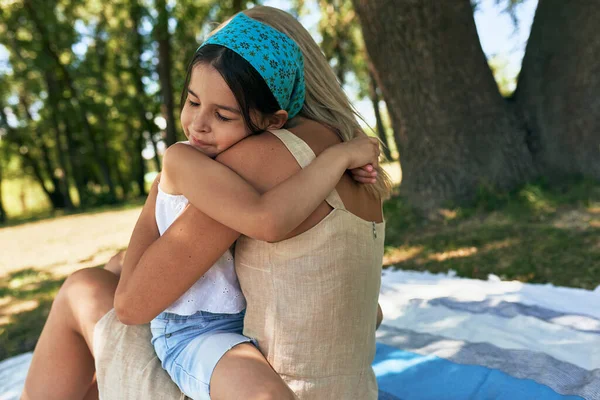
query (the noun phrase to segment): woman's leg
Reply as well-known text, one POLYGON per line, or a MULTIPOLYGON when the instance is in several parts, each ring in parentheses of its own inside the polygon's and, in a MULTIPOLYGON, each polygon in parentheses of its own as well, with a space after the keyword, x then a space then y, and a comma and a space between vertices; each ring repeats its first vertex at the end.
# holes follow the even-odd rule
POLYGON ((95 383, 94 376, 95 371, 92 350, 93 331, 96 324, 113 306, 114 296, 119 277, 108 271, 96 268, 91 268, 74 272, 64 283, 54 301, 51 310, 36 347, 26 381, 22 399, 31 400, 42 399, 46 400, 59 399, 83 399, 89 391, 93 391, 95 383))
POLYGON ((217 364, 213 372, 210 382, 210 395, 212 400, 231 400, 235 399, 260 400, 289 400, 298 399, 291 390, 275 371, 256 347, 248 343, 242 343, 227 351, 217 364))

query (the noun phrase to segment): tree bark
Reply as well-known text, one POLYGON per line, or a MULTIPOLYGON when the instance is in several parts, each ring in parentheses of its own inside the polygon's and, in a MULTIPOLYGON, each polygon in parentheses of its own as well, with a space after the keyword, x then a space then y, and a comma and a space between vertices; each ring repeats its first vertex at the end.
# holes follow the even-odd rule
POLYGON ((380 97, 377 91, 377 84, 375 78, 371 72, 369 72, 369 94, 372 104, 376 120, 376 130, 377 134, 383 145, 383 149, 384 155, 387 160, 392 161, 393 159, 392 157, 388 139, 385 130, 381 116, 379 105, 380 97))
POLYGON ((233 0, 232 5, 233 13, 231 14, 234 14, 244 10, 245 8, 246 1, 244 0, 233 0))
MULTIPOLYGON (((41 134, 39 134, 38 128, 30 128, 29 131, 33 146, 37 150, 41 153, 41 159, 39 165, 35 160, 30 153, 26 153, 28 161, 34 168, 35 174, 52 204, 53 210, 62 209, 66 208, 67 204, 65 193, 63 193, 61 183, 58 177, 54 173, 54 167, 50 157, 50 151, 41 134), (52 183, 52 189, 46 188, 46 180, 44 174, 52 183), (45 174, 41 173, 45 170, 45 174)), ((20 93, 19 99, 30 126, 34 126, 35 122, 29 110, 29 102, 24 93, 20 93)), ((26 145, 21 138, 20 143, 21 146, 26 145)))
POLYGON ((3 204, 2 186, 3 174, 3 160, 0 159, 0 224, 4 224, 7 220, 7 216, 5 208, 3 204))
POLYGON ((156 40, 158 44, 159 52, 158 73, 161 86, 161 91, 163 99, 163 113, 167 123, 165 140, 168 147, 177 141, 176 136, 176 128, 174 114, 174 104, 171 74, 171 59, 170 54, 171 50, 170 35, 168 28, 168 24, 169 14, 167 9, 165 0, 157 0, 156 5, 158 16, 157 23, 154 29, 156 40))
MULTIPOLYGON (((130 14, 134 33, 135 61, 132 66, 131 71, 135 86, 136 94, 134 101, 141 129, 145 129, 152 137, 154 133, 156 125, 151 120, 147 118, 143 100, 147 98, 144 88, 142 77, 143 76, 141 56, 143 52, 143 40, 138 31, 139 25, 142 15, 142 7, 137 0, 131 2, 130 14)), ((141 152, 145 146, 145 141, 142 132, 136 132, 136 146, 140 152, 139 156, 141 160, 140 164, 141 170, 144 174, 146 169, 141 152)), ((161 172, 161 164, 157 153, 154 158, 156 170, 161 172)), ((145 195, 145 188, 140 193, 145 195)))
MULTIPOLYGON (((56 129, 57 151, 61 166, 63 168, 65 180, 68 187, 69 177, 72 174, 77 195, 80 200, 80 207, 82 204, 82 198, 84 191, 84 185, 80 158, 76 143, 73 137, 70 123, 68 118, 64 119, 64 111, 61 106, 65 105, 60 92, 59 86, 50 70, 45 70, 44 75, 48 93, 49 104, 52 108, 52 113, 53 123, 56 129), (63 121, 62 127, 64 130, 64 134, 67 157, 66 159, 63 149, 63 144, 60 136, 61 126, 59 115, 63 121)), ((69 196, 69 201, 72 202, 69 196)))
MULTIPOLYGON (((112 176, 115 168, 111 168, 114 164, 110 161, 113 157, 111 148, 109 142, 109 128, 107 122, 107 118, 102 117, 97 120, 100 128, 97 134, 99 147, 101 151, 101 156, 103 163, 107 168, 109 192, 109 203, 118 203, 118 198, 115 185, 112 176)), ((104 69, 108 62, 106 41, 102 39, 102 33, 106 32, 107 20, 105 13, 102 13, 96 32, 95 43, 95 48, 99 66, 98 75, 96 82, 97 91, 107 96, 109 95, 106 85, 107 79, 104 69)), ((105 107, 104 104, 98 106, 105 107)))
POLYGON ((575 175, 585 175, 600 179, 600 91, 600 36, 596 33, 600 22, 597 2, 586 0, 563 1, 559 0, 541 0, 537 8, 514 98, 529 133, 528 142, 536 164, 543 175, 553 180, 575 175))
POLYGON ((404 177, 402 189, 412 204, 424 210, 430 210, 446 203, 472 200, 481 185, 508 190, 533 175, 533 163, 525 143, 525 132, 500 95, 479 42, 469 0, 440 1, 436 0, 408 0, 400 2, 389 0, 353 0, 360 19, 367 50, 376 70, 376 77, 391 115, 396 142, 401 155, 404 177))
MULTIPOLYGON (((67 158, 63 149, 63 144, 60 126, 58 119, 58 104, 52 104, 51 118, 55 133, 54 137, 56 142, 56 154, 61 172, 61 176, 59 176, 60 184, 60 188, 64 195, 65 199, 65 209, 72 210, 74 206, 70 193, 69 177, 70 175, 67 164, 68 164, 67 158)), ((53 103, 54 96, 48 89, 48 95, 51 103, 53 103)))
POLYGON ((145 186, 145 182, 146 166, 145 161, 142 155, 143 150, 146 142, 143 136, 142 132, 137 132, 136 137, 135 145, 136 153, 135 151, 136 157, 135 180, 137 184, 140 196, 146 196, 147 194, 145 186))

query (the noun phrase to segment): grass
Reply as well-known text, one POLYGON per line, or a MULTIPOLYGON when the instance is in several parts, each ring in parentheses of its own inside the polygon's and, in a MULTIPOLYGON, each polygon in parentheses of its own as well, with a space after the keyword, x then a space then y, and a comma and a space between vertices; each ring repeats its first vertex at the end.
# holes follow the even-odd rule
MULTIPOLYGON (((580 180, 567 186, 552 187, 542 182, 528 184, 510 193, 498 193, 482 188, 474 205, 467 207, 448 207, 427 218, 423 217, 399 195, 386 202, 384 209, 387 222, 384 267, 436 272, 456 271, 457 275, 472 278, 487 279, 488 274, 494 274, 503 279, 593 289, 600 284, 600 183, 580 180)), ((0 360, 33 349, 50 309, 51 303, 65 277, 57 276, 45 269, 27 268, 0 278, 0 360)), ((109 209, 121 209, 140 205, 136 203, 109 209)), ((107 208, 101 208, 93 211, 100 212, 107 208)))
POLYGON ((0 360, 6 358, 32 350, 38 339, 50 309, 52 301, 64 279, 55 277, 49 272, 29 268, 15 272, 0 280, 0 314, 4 316, 0 322, 0 360))
POLYGON ((400 197, 393 198, 384 206, 388 223, 386 237, 386 256, 384 261, 385 267, 436 272, 456 271, 457 275, 471 278, 486 279, 489 273, 504 279, 535 283, 551 283, 556 285, 593 289, 600 284, 600 184, 583 180, 564 187, 551 187, 543 182, 533 183, 507 194, 498 194, 482 189, 474 206, 468 208, 454 207, 443 209, 433 218, 423 218, 400 197))

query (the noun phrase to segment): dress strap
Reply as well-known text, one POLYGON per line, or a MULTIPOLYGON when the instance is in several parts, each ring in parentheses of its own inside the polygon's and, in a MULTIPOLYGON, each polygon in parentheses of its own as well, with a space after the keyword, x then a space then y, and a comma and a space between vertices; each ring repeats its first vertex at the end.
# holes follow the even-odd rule
POLYGON ((297 161, 301 168, 304 168, 310 164, 316 157, 314 152, 307 143, 286 129, 281 129, 277 130, 269 131, 280 139, 297 161))
MULTIPOLYGON (((302 169, 310 164, 316 157, 314 152, 308 144, 296 135, 285 129, 271 130, 270 132, 280 139, 296 160, 302 169)), ((334 189, 325 200, 329 205, 335 209, 345 209, 344 205, 336 189, 334 189)))

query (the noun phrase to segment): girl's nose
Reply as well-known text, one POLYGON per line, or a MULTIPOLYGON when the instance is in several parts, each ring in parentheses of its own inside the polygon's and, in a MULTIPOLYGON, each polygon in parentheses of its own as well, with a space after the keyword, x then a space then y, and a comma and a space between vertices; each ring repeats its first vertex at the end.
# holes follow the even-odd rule
POLYGON ((204 111, 200 110, 196 112, 193 118, 192 122, 192 126, 195 131, 200 132, 204 132, 209 130, 208 117, 204 111))

